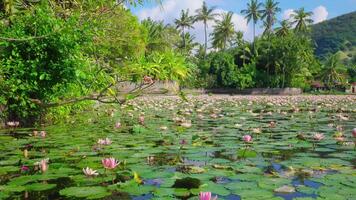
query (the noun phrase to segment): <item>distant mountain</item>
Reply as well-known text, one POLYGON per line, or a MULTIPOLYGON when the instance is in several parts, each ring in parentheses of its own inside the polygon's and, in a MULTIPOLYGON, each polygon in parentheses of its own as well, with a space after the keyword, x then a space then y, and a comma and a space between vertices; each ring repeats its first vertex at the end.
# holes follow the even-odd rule
POLYGON ((314 41, 316 45, 316 50, 315 52, 318 57, 323 57, 331 53, 335 53, 339 51, 344 52, 347 57, 351 58, 356 56, 356 11, 351 13, 350 13, 313 25, 311 31, 311 36, 314 41))

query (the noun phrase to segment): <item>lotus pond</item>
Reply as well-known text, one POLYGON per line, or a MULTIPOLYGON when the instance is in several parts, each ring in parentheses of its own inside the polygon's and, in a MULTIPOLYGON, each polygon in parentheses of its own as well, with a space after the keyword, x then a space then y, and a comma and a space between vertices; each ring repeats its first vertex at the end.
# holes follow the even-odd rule
POLYGON ((0 131, 0 199, 132 199, 136 200, 155 199, 198 199, 199 192, 208 191, 222 199, 236 200, 243 199, 333 199, 356 199, 356 149, 352 132, 356 125, 356 96, 190 96, 187 101, 176 97, 146 97, 133 100, 122 106, 112 105, 97 105, 91 110, 71 117, 56 125, 23 129, 24 128, 9 127, 0 131), (115 158, 114 163, 106 163, 105 158, 115 158))

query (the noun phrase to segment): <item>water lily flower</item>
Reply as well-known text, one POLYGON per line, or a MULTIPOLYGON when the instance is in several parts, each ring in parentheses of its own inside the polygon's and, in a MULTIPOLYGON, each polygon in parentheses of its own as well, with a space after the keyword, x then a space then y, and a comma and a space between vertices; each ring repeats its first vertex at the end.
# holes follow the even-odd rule
POLYGON ((12 127, 18 127, 20 123, 17 121, 9 121, 8 123, 7 121, 7 126, 12 127))
POLYGON ((247 143, 252 142, 252 136, 250 135, 244 135, 243 137, 243 141, 247 143))
POLYGON ((217 200, 217 196, 216 196, 212 198, 211 196, 211 192, 200 192, 199 196, 199 200, 217 200))
POLYGON ((180 142, 181 145, 186 145, 187 143, 188 142, 184 139, 180 140, 180 142))
POLYGON ((234 128, 238 128, 242 127, 242 125, 237 123, 238 124, 233 125, 236 127, 234 128))
POLYGON ((49 159, 47 158, 48 159, 43 159, 39 162, 36 162, 34 165, 38 166, 43 174, 45 172, 47 171, 49 167, 48 163, 49 159))
POLYGON ((33 132, 33 136, 36 137, 38 136, 38 131, 34 130, 33 132))
POLYGON ((41 137, 44 138, 45 138, 47 134, 46 131, 41 131, 40 134, 41 137))
POLYGON ((272 120, 269 124, 269 128, 275 128, 276 127, 276 123, 273 121, 272 120))
POLYGON ((322 141, 320 140, 324 139, 324 134, 320 133, 316 133, 313 135, 313 139, 317 141, 322 141))
POLYGON ((99 173, 95 170, 92 169, 88 167, 87 168, 83 168, 83 172, 87 177, 91 177, 99 175, 99 173))
POLYGON ((24 165, 25 166, 21 166, 20 170, 23 172, 27 172, 29 169, 29 167, 24 165))
POLYGON ((101 145, 108 145, 112 144, 112 141, 108 138, 104 138, 106 139, 98 139, 97 143, 101 145))
POLYGON ((345 140, 345 138, 341 136, 337 137, 335 137, 335 140, 340 143, 344 142, 345 140))
POLYGON ((115 169, 120 163, 119 161, 114 158, 106 158, 102 160, 102 163, 105 169, 115 169))
POLYGON ((356 128, 354 128, 352 132, 353 137, 356 138, 356 128))
POLYGON ((342 132, 343 131, 343 127, 341 125, 337 125, 336 128, 337 131, 342 132))
POLYGON ((120 122, 116 122, 115 127, 117 129, 121 128, 121 123, 120 122))
POLYGON ((253 127, 252 132, 258 134, 262 133, 261 129, 259 128, 254 128, 253 127))
POLYGON ((192 124, 190 121, 186 121, 182 123, 179 125, 185 128, 189 128, 193 125, 192 124))
POLYGON ((160 130, 164 131, 168 129, 168 127, 166 126, 162 126, 161 125, 160 130))
POLYGON ((138 122, 142 125, 144 125, 145 119, 145 117, 141 115, 142 116, 139 116, 138 122))
POLYGON ((26 149, 24 149, 23 152, 24 157, 27 158, 28 158, 28 150, 26 149))

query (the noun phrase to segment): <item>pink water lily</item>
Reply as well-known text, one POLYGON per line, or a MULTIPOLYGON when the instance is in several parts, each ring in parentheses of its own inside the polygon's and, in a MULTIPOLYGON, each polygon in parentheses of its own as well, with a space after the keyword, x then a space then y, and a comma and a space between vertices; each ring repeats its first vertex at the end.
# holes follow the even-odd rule
POLYGON ((316 133, 313 135, 313 139, 317 141, 322 141, 320 140, 324 139, 324 134, 320 133, 316 133))
POLYGON ((243 137, 243 141, 249 143, 247 142, 252 142, 252 136, 250 135, 244 135, 243 137))
POLYGON ((119 161, 114 158, 106 158, 102 160, 102 163, 105 169, 115 169, 120 163, 119 161))
POLYGON ((7 121, 7 126, 12 127, 18 127, 20 123, 17 121, 9 121, 8 123, 7 121))
POLYGON ((272 121, 269 123, 269 128, 275 128, 276 126, 276 122, 272 121))
POLYGON ((217 200, 217 196, 213 197, 211 197, 211 192, 200 192, 199 196, 199 200, 217 200))
POLYGON ((139 116, 138 120, 141 125, 144 125, 145 119, 145 117, 141 115, 142 116, 139 116))
POLYGON ((356 128, 354 128, 352 132, 353 137, 356 138, 356 128))
POLYGON ((39 167, 42 173, 43 173, 47 171, 49 167, 48 163, 49 159, 47 158, 48 159, 43 159, 39 162, 36 162, 35 165, 39 167))
POLYGON ((45 138, 47 134, 46 131, 41 131, 40 134, 41 137, 44 138, 45 138))
POLYGON ((104 138, 106 139, 98 139, 97 143, 101 145, 108 145, 112 144, 112 141, 108 138, 104 138))
POLYGON ((29 167, 27 166, 23 166, 20 168, 22 172, 27 172, 29 169, 29 167))
POLYGON ((115 124, 115 128, 117 129, 121 128, 121 124, 122 123, 118 122, 116 123, 115 124))

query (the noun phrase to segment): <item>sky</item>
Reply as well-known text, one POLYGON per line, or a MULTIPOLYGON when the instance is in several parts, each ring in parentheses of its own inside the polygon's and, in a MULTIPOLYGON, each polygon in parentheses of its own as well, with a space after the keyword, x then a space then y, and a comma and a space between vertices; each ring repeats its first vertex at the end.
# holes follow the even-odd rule
MULTIPOLYGON (((337 16, 351 12, 356 11, 356 0, 277 0, 282 11, 277 15, 278 21, 285 19, 289 19, 291 13, 298 8, 304 7, 308 11, 314 12, 312 18, 315 24, 337 16)), ((161 0, 164 2, 160 5, 153 3, 147 3, 142 6, 134 8, 130 8, 139 19, 142 20, 149 17, 155 20, 162 20, 166 23, 173 24, 175 18, 178 18, 182 9, 189 9, 191 14, 193 15, 196 9, 200 8, 204 0, 161 0)), ((209 6, 213 6, 216 8, 215 12, 220 13, 231 11, 234 13, 233 20, 235 26, 235 30, 244 32, 244 38, 251 41, 253 37, 253 29, 252 24, 248 24, 241 13, 241 10, 246 9, 246 5, 250 0, 205 0, 209 6)), ((204 26, 201 22, 194 24, 194 29, 189 31, 196 36, 196 41, 203 43, 204 39, 204 26)), ((263 31, 262 22, 256 25, 256 34, 261 34, 263 31)), ((208 22, 208 32, 211 33, 215 22, 208 22)), ((263 3, 264 0, 259 1, 263 3)))

